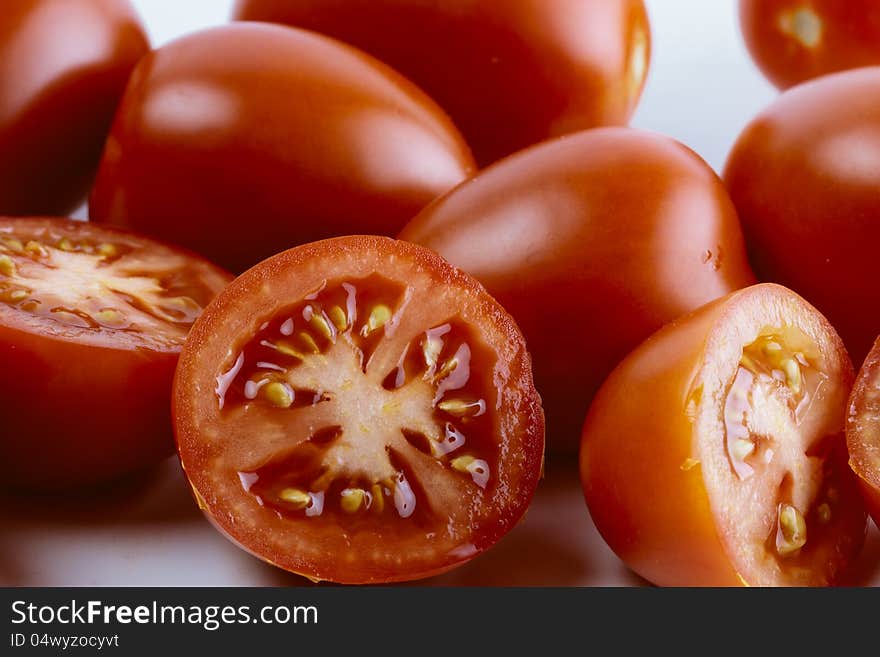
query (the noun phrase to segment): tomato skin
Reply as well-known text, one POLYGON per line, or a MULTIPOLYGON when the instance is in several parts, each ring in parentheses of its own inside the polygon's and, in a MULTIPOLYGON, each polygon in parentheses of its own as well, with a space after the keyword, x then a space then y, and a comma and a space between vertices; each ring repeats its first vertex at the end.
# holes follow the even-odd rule
POLYGON ((707 302, 755 282, 746 258, 736 213, 719 179, 691 150, 666 137, 623 128, 603 128, 561 138, 502 161, 428 207, 405 228, 400 237, 432 248, 452 263, 475 276, 510 311, 522 328, 535 361, 536 380, 547 412, 551 449, 575 452, 588 403, 606 375, 638 343, 667 322, 707 302))
POLYGON ((875 245, 880 238, 880 206, 876 192, 880 179, 875 163, 880 154, 880 67, 835 74, 803 85, 782 95, 750 124, 740 136, 727 162, 724 179, 741 219, 752 263, 760 279, 780 283, 798 292, 825 314, 842 336, 854 361, 859 364, 870 348, 880 324, 880 294, 873 282, 875 245))
POLYGON ((741 28, 748 48, 755 61, 769 80, 780 89, 785 89, 810 79, 843 70, 880 64, 880 4, 875 0, 812 0, 808 3, 785 0, 740 0, 739 7, 741 28), (795 22, 798 10, 802 11, 800 33, 796 28, 795 22))
POLYGON ((876 458, 877 447, 880 443, 880 426, 876 420, 880 406, 880 340, 879 338, 859 371, 850 401, 847 422, 847 440, 850 457, 850 466, 856 475, 868 511, 876 524, 880 527, 880 461, 876 458))
POLYGON ((635 110, 646 78, 650 56, 650 27, 642 0, 434 0, 239 0, 235 13, 237 19, 278 22, 321 32, 352 44, 383 60, 415 82, 451 114, 483 166, 546 138, 597 126, 625 124, 635 110))
MULTIPOLYGON (((710 352, 710 333, 728 320, 735 305, 758 298, 767 308, 776 304, 774 286, 765 284, 735 292, 671 323, 647 339, 614 370, 596 396, 584 425, 580 456, 581 479, 590 513, 605 541, 628 566, 643 577, 660 586, 747 586, 751 583, 737 569, 722 536, 706 484, 713 476, 702 472, 706 466, 700 462, 692 405, 694 382, 705 361, 717 357, 710 352)), ((839 485, 846 535, 832 551, 837 562, 829 574, 833 583, 859 553, 864 539, 865 515, 845 459, 846 449, 841 436, 829 458, 843 478, 839 485)), ((837 336, 829 351, 830 357, 840 363, 840 390, 848 391, 853 379, 852 366, 837 336)), ((837 410, 842 424, 846 397, 841 395, 837 410)), ((830 326, 822 320, 822 330, 834 334, 830 326)))
POLYGON ((416 88, 383 65, 349 47, 303 31, 269 25, 239 24, 213 29, 182 38, 146 56, 133 75, 110 136, 90 203, 90 216, 95 221, 129 227, 180 243, 238 272, 275 253, 315 239, 354 232, 392 234, 431 200, 465 178, 475 168, 469 151, 447 116, 416 88))
POLYGON ((0 15, 0 154, 0 215, 65 214, 73 209, 84 199, 97 167, 101 151, 129 75, 137 62, 150 48, 136 13, 128 0, 7 0, 0 15))
MULTIPOLYGON (((170 418, 170 391, 180 348, 149 349, 142 346, 114 343, 112 339, 95 336, 88 339, 45 324, 23 321, 21 313, 0 302, 0 357, 4 374, 0 381, 0 472, 4 487, 53 491, 103 483, 158 462, 174 452, 170 418)), ((25 224, 51 226, 74 239, 95 234, 95 229, 84 222, 52 218, 0 219, 0 228, 25 224)), ((217 291, 231 276, 195 255, 175 250, 175 254, 186 255, 193 267, 200 267, 217 291)), ((102 227, 99 231, 104 240, 122 234, 128 239, 144 240, 140 236, 102 227)))
MULTIPOLYGON (((197 503, 214 526, 233 543, 266 562, 314 580, 352 584, 385 583, 419 579, 442 573, 466 562, 491 547, 521 520, 543 473, 544 427, 540 399, 532 384, 530 358, 515 323, 473 278, 459 271, 428 250, 403 242, 375 236, 348 236, 304 245, 274 256, 241 275, 207 307, 195 325, 183 350, 175 378, 172 408, 178 452, 197 503), (436 303, 445 304, 447 295, 458 295, 460 317, 483 323, 484 337, 499 354, 499 364, 494 371, 508 381, 496 420, 504 429, 503 456, 496 491, 503 491, 473 512, 470 527, 455 529, 466 537, 463 551, 439 552, 431 545, 436 533, 428 529, 417 544, 385 544, 380 531, 353 533, 310 529, 309 525, 294 525, 243 491, 239 476, 227 462, 216 433, 222 430, 216 396, 217 368, 256 334, 265 320, 277 314, 299 296, 334 277, 361 277, 378 271, 394 280, 411 284, 429 277, 436 303), (370 552, 385 549, 398 556, 393 565, 371 563, 370 552), (358 543, 367 534, 368 543, 358 543)), ((439 522, 436 534, 443 534, 446 527, 445 507, 433 508, 439 522)), ((422 287, 408 299, 411 308, 427 304, 422 287)))

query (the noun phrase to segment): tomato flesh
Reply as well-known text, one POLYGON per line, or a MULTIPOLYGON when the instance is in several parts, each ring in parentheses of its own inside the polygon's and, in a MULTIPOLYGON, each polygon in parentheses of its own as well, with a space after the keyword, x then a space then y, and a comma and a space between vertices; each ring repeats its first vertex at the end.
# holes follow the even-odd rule
POLYGON ((614 550, 635 570, 655 583, 666 585, 827 585, 837 582, 859 552, 865 535, 865 515, 853 477, 846 465, 846 448, 842 433, 846 401, 852 381, 852 367, 839 338, 819 313, 790 291, 774 285, 758 285, 712 303, 660 330, 627 358, 604 384, 585 423, 580 466, 587 500, 596 525, 614 550), (664 490, 663 500, 644 495, 648 490, 664 490))
POLYGON ((194 319, 230 278, 227 273, 192 255, 129 233, 62 219, 0 219, 0 351, 8 375, 0 386, 0 416, 5 427, 1 447, 4 481, 9 485, 51 488, 96 483, 153 463, 173 451, 168 410, 171 384, 176 357, 194 319))
POLYGON ((312 578, 354 583, 411 579, 446 570, 473 557, 496 541, 524 511, 540 475, 543 446, 543 420, 522 338, 509 316, 474 282, 425 249, 387 239, 354 237, 321 242, 280 254, 243 275, 199 320, 177 376, 175 406, 179 451, 194 490, 210 517, 237 542, 266 560, 312 578), (250 287, 261 290, 264 301, 245 297, 250 287))

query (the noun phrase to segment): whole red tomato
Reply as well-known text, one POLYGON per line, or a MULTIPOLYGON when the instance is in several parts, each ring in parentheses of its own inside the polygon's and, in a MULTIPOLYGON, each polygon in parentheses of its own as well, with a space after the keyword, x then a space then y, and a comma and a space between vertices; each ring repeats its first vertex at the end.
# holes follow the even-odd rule
POLYGON ((836 583, 858 555, 865 537, 866 516, 854 477, 848 466, 843 428, 854 371, 840 339, 828 322, 799 296, 780 286, 766 284, 735 292, 667 325, 628 355, 603 384, 585 421, 580 458, 582 481, 591 516, 608 545, 634 570, 657 585, 687 586, 796 585, 820 586, 836 583))
POLYGON ((747 261, 736 213, 718 177, 696 154, 670 138, 625 128, 604 128, 568 136, 532 148, 499 163, 427 208, 404 229, 401 238, 428 246, 480 280, 517 320, 526 336, 535 363, 536 381, 547 411, 549 444, 557 449, 575 450, 590 399, 607 374, 633 347, 665 323, 724 294, 755 282, 747 261))
POLYGON ((545 426, 524 340, 511 316, 471 277, 455 269, 428 249, 382 237, 354 236, 321 241, 286 251, 252 268, 224 290, 197 321, 183 351, 175 379, 173 408, 180 459, 201 509, 229 538, 265 561, 316 580, 356 583, 403 581, 440 573, 466 562, 493 545, 519 521, 532 498, 542 472, 545 426))
POLYGON ((745 129, 730 155, 724 178, 741 218, 752 262, 759 277, 794 289, 821 310, 841 334, 854 361, 861 364, 880 328, 880 290, 874 280, 874 264, 880 229, 880 68, 868 68, 826 76, 786 92, 745 129))
POLYGON ((746 43, 755 61, 770 81, 783 90, 812 78, 847 69, 880 64, 880 1, 875 0, 754 0, 740 0, 740 21, 746 43))
POLYGON ((85 196, 94 174, 117 106, 129 76, 136 63, 150 48, 132 5, 126 0, 4 0, 0 9, 0 214, 15 215, 40 214, 65 214, 77 206, 85 196))
POLYGON ((105 481, 152 464, 173 453, 170 403, 172 380, 180 349, 195 318, 232 277, 197 256, 131 233, 68 219, 0 218, 0 404, 0 485, 46 489, 61 489, 105 481))
POLYGON ((238 0, 235 16, 240 19, 279 22, 318 31, 346 41, 387 62, 423 88, 449 112, 483 165, 550 137, 597 126, 626 124, 639 101, 648 70, 650 57, 650 28, 643 0, 340 0, 238 0))
POLYGON ((349 46, 305 31, 264 24, 234 24, 187 36, 148 55, 139 63, 124 97, 108 141, 90 203, 90 217, 96 221, 131 227, 187 246, 238 272, 273 254, 302 243, 329 236, 356 233, 394 234, 430 201, 462 180, 476 168, 466 145, 446 115, 417 88, 384 65, 349 46))

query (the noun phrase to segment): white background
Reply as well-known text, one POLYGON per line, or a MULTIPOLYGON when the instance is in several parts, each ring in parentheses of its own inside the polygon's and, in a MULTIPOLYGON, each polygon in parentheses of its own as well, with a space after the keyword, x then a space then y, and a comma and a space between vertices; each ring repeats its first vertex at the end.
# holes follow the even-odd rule
MULTIPOLYGON (((0 585, 261 585, 302 584, 306 581, 260 563, 218 536, 194 506, 175 460, 170 460, 156 471, 109 490, 100 500, 73 497, 0 500, 0 585)), ((633 125, 665 133, 685 142, 719 171, 735 138, 751 117, 775 97, 775 92, 752 65, 739 36, 735 0, 648 0, 654 39, 654 54, 648 86, 633 125)), ((607 549, 589 519, 573 465, 553 462, 526 520, 489 552, 451 573, 428 582, 433 584, 536 585, 625 585, 641 583, 607 549)), ((224 22, 229 16, 232 0, 135 0, 156 47, 184 33, 224 22)), ((874 529, 853 581, 880 584, 880 538, 874 529)))

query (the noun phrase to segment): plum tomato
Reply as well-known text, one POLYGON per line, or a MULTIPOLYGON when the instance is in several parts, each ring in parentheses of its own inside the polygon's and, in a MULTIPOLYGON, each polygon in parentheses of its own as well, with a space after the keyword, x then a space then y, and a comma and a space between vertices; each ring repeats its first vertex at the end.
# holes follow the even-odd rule
POLYGON ((740 0, 740 23, 746 44, 753 58, 768 79, 781 90, 813 78, 847 69, 880 64, 880 2, 873 0, 740 0))
POLYGON ((174 415, 180 457, 198 504, 225 535, 264 561, 313 579, 357 584, 409 580, 447 571, 489 548, 519 520, 531 500, 542 471, 544 439, 543 416, 523 338, 511 318, 476 281, 422 247, 382 237, 356 236, 326 240, 292 249, 263 262, 237 279, 204 311, 183 351, 175 380, 174 415))
POLYGON ((879 338, 865 361, 857 378, 850 401, 847 422, 847 440, 851 467, 857 476, 868 509, 875 523, 880 527, 880 340, 879 338))
POLYGON ((840 333, 854 361, 861 364, 880 328, 880 289, 873 283, 876 245, 880 239, 880 105, 880 66, 835 74, 802 85, 787 92, 749 124, 739 138, 729 158, 724 178, 741 220, 751 261, 760 279, 788 286, 816 306, 840 333))
POLYGON ((633 570, 657 585, 690 586, 773 585, 826 585, 835 583, 860 551, 865 535, 866 517, 853 476, 847 465, 844 429, 845 409, 854 373, 842 342, 823 316, 793 292, 772 284, 762 284, 737 292, 697 310, 660 330, 627 357, 602 386, 585 422, 581 452, 582 483, 592 517, 606 542, 633 570))
POLYGON ((3 0, 0 16, 0 189, 0 215, 65 214, 74 209, 85 197, 98 165, 102 148, 130 73, 139 59, 149 50, 149 44, 135 12, 128 0, 3 0))
POLYGON ((520 323, 534 359, 536 381, 545 403, 550 449, 576 451, 588 403, 606 375, 630 350, 664 324, 712 300, 755 282, 748 264, 736 213, 718 177, 694 152, 666 137, 623 128, 604 128, 560 138, 506 159, 433 204, 405 228, 400 237, 429 247, 480 280, 520 323))
POLYGON ((0 478, 5 486, 39 489, 58 489, 103 482, 156 462, 175 451, 169 406, 173 375, 180 348, 195 317, 232 277, 201 258, 134 234, 65 219, 0 218, 0 388, 0 478))
POLYGON ((236 18, 283 23, 324 33, 356 46, 390 64, 421 87, 450 113, 483 165, 548 138, 591 127, 626 124, 638 104, 648 72, 651 46, 649 20, 642 0, 367 0, 238 0, 236 18))
POLYGON ((90 216, 94 221, 129 227, 184 245, 238 272, 273 254, 312 240, 352 233, 396 234, 423 206, 471 174, 475 167, 467 146, 447 116, 422 92, 383 64, 346 45, 306 31, 266 24, 235 24, 186 36, 144 57, 133 75, 109 138, 90 203, 90 216))

